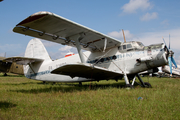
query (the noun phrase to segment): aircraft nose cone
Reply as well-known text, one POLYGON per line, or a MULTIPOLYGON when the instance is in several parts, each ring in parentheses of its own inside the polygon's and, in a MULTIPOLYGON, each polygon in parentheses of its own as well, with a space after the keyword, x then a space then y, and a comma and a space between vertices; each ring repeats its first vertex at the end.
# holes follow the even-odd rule
POLYGON ((174 53, 171 49, 169 52, 169 57, 173 57, 174 53))

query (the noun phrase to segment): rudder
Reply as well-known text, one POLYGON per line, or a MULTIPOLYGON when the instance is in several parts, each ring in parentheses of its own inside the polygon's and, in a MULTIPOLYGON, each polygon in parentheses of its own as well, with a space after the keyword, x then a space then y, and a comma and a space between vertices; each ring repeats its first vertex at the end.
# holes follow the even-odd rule
POLYGON ((41 59, 45 59, 47 62, 47 60, 51 60, 51 59, 46 49, 43 44, 39 39, 35 38, 31 40, 30 40, 26 48, 25 54, 24 57, 37 58, 41 59))

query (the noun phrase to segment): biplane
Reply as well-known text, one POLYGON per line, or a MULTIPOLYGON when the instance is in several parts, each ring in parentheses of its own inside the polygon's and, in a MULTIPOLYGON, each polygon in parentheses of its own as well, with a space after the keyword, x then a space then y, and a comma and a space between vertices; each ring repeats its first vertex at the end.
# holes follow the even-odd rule
POLYGON ((15 26, 13 30, 14 32, 34 37, 28 44, 25 53, 25 57, 15 57, 7 58, 6 61, 12 61, 18 64, 24 65, 24 73, 26 77, 31 79, 43 81, 58 82, 78 82, 82 85, 82 82, 91 81, 109 80, 110 79, 118 80, 124 78, 127 87, 133 87, 135 81, 135 77, 138 78, 142 87, 151 87, 151 84, 143 81, 138 73, 143 71, 165 65, 168 63, 168 59, 169 53, 167 46, 163 43, 144 46, 141 42, 135 41, 126 42, 122 42, 117 39, 111 37, 84 26, 72 21, 50 12, 43 11, 33 14, 25 19, 15 26), (52 61, 50 57, 41 41, 37 38, 43 39, 49 41, 59 43, 59 44, 71 46, 77 48, 78 54, 73 55, 56 60, 52 61))

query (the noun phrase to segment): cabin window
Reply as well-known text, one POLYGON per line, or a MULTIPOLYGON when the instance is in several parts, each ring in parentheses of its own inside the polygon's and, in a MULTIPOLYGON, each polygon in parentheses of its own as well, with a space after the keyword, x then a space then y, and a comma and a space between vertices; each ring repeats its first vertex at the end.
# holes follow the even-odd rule
POLYGON ((161 48, 161 46, 157 45, 159 46, 156 46, 157 49, 161 48))
POLYGON ((127 44, 127 49, 132 48, 132 45, 131 44, 127 44))
POLYGON ((152 46, 151 49, 156 49, 156 46, 152 46))
POLYGON ((123 50, 127 49, 126 48, 126 45, 123 45, 123 50))

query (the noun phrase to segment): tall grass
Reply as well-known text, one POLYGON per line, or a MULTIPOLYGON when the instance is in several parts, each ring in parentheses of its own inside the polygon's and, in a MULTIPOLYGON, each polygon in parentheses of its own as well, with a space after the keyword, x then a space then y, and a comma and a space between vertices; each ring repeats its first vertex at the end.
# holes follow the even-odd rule
POLYGON ((75 83, 57 83, 53 85, 52 83, 42 84, 42 82, 31 80, 24 77, 0 77, 0 119, 4 120, 5 119, 28 119, 71 119, 75 120, 92 119, 154 119, 180 119, 180 79, 172 78, 155 78, 157 77, 148 78, 144 77, 143 80, 145 81, 149 81, 154 88, 142 88, 139 86, 135 86, 135 89, 126 89, 122 88, 124 81, 116 82, 111 80, 109 81, 91 82, 83 83, 82 87, 75 83))

